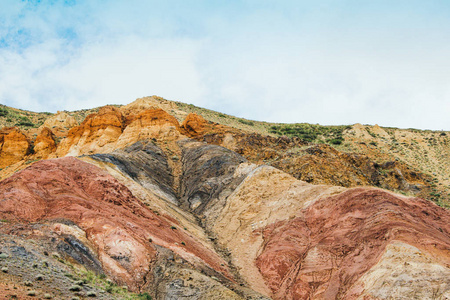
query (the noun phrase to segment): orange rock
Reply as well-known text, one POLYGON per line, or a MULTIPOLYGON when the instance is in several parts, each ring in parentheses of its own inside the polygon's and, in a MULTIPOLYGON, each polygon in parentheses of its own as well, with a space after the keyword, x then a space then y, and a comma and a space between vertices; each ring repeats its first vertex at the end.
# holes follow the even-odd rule
POLYGON ((116 144, 114 149, 125 147, 141 140, 153 138, 163 138, 166 140, 178 140, 180 133, 180 127, 176 118, 161 109, 150 109, 142 112, 137 115, 128 116, 126 123, 129 124, 125 129, 116 144))
POLYGON ((52 153, 56 151, 56 147, 55 136, 52 131, 48 128, 47 127, 43 127, 40 134, 37 137, 35 141, 34 146, 35 158, 40 159, 45 159, 52 153))
POLYGON ((56 114, 45 120, 44 124, 41 126, 44 127, 53 128, 66 130, 78 125, 78 123, 74 117, 70 115, 63 111, 58 111, 57 114, 56 114))
POLYGON ((124 128, 124 119, 119 109, 111 106, 101 107, 98 113, 90 114, 80 125, 73 128, 68 132, 67 138, 62 141, 57 150, 57 156, 74 155, 78 155, 99 152, 101 152, 104 146, 114 142, 120 137, 124 128))
POLYGON ((136 115, 145 110, 154 109, 160 108, 166 111, 177 109, 177 105, 173 102, 169 101, 157 96, 153 96, 147 97, 137 99, 133 102, 125 106, 121 107, 121 111, 125 116, 136 115))
POLYGON ((19 129, 12 127, 14 128, 5 128, 0 131, 0 169, 20 161, 27 155, 30 149, 30 143, 26 136, 19 129))
POLYGON ((205 125, 207 124, 207 121, 201 116, 194 113, 190 113, 183 122, 181 126, 184 130, 186 130, 189 135, 192 136, 204 134, 205 125))
POLYGON ((139 122, 141 127, 154 126, 161 125, 165 125, 169 124, 179 129, 179 124, 175 117, 174 117, 163 110, 158 108, 159 109, 149 109, 142 112, 137 115, 133 118, 133 122, 139 122))

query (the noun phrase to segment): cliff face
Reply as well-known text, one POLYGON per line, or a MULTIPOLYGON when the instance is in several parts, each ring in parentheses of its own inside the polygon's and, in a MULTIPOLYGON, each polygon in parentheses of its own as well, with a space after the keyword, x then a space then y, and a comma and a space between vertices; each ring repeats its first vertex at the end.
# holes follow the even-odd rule
MULTIPOLYGON (((210 122, 195 114, 186 115, 181 125, 177 119, 181 114, 172 115, 149 100, 122 107, 105 107, 90 115, 79 125, 75 125, 63 136, 49 128, 42 128, 34 139, 17 129, 7 128, 0 133, 0 160, 5 178, 0 183, 0 264, 7 269, 0 274, 0 296, 26 297, 30 284, 40 298, 47 292, 54 298, 86 297, 92 292, 100 299, 141 299, 148 294, 157 299, 325 299, 450 298, 450 212, 422 198, 408 197, 370 186, 377 186, 421 196, 427 185, 424 175, 397 159, 381 163, 361 154, 344 153, 325 145, 312 145, 298 138, 274 137, 246 133, 230 127, 210 122)), ((164 108, 177 112, 172 102, 162 102, 164 108)))
POLYGON ((19 130, 15 128, 3 128, 0 132, 0 169, 14 164, 23 160, 28 153, 30 149, 30 143, 27 137, 19 130))

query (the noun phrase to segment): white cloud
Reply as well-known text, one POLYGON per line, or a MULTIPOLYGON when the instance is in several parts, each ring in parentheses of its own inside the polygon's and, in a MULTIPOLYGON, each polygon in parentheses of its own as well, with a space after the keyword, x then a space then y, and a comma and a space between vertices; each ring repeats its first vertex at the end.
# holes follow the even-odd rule
POLYGON ((286 4, 282 7, 265 2, 243 1, 240 6, 228 3, 214 4, 207 2, 151 2, 135 0, 124 2, 80 1, 75 6, 51 5, 24 6, 12 0, 0 14, 4 21, 0 26, 0 37, 5 45, 0 48, 0 101, 8 105, 33 110, 79 109, 114 103, 128 103, 139 97, 156 94, 169 99, 178 100, 253 119, 283 122, 308 122, 325 124, 376 123, 387 126, 412 127, 450 130, 448 118, 450 111, 450 69, 448 33, 448 21, 437 13, 433 19, 419 11, 405 15, 394 9, 382 19, 379 14, 357 11, 353 16, 348 9, 337 9, 331 4, 314 7, 304 4, 286 4))

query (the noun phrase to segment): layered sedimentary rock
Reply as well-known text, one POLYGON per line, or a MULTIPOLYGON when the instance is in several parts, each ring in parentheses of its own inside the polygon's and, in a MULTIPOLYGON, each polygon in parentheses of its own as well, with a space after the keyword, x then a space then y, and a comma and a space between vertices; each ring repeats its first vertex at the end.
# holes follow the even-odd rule
POLYGON ((68 134, 67 138, 63 139, 56 152, 56 157, 59 157, 68 155, 73 156, 85 154, 102 153, 107 153, 119 148, 123 148, 141 140, 158 137, 169 139, 177 139, 179 135, 179 125, 177 120, 166 112, 160 109, 151 109, 143 111, 136 115, 124 116, 118 108, 108 107, 102 107, 98 113, 89 115, 80 125, 71 129, 68 134))
MULTIPOLYGON (((315 203, 305 209, 292 220, 277 222, 265 227, 262 231, 265 244, 256 261, 258 267, 275 296, 280 299, 335 298, 358 298, 364 290, 364 286, 359 287, 355 286, 356 281, 380 260, 388 245, 394 241, 401 241, 419 249, 440 262, 442 271, 438 276, 443 279, 449 271, 450 258, 449 217, 446 211, 421 199, 399 197, 380 190, 353 189, 315 203)), ((432 267, 429 274, 425 270, 421 280, 430 275, 427 285, 438 286, 446 281, 434 282, 432 267)), ((399 252, 398 259, 407 264, 410 257, 399 252)), ((403 271, 417 272, 412 268, 403 271)), ((404 275, 413 278, 412 274, 405 273, 404 275)), ((395 286, 389 287, 395 291, 395 286)))
POLYGON ((153 138, 159 138, 167 140, 177 140, 180 134, 179 129, 179 124, 175 117, 172 116, 162 109, 148 109, 136 115, 129 116, 127 120, 128 124, 120 137, 114 147, 117 148, 128 146, 138 141, 153 138))
POLYGON ((184 130, 186 130, 187 134, 192 137, 197 136, 204 134, 205 134, 205 127, 207 123, 207 122, 202 116, 192 113, 190 113, 185 119, 182 123, 181 126, 184 130))
POLYGON ((26 155, 29 154, 30 148, 30 143, 27 137, 19 130, 15 128, 3 128, 0 132, 0 168, 3 168, 23 160, 26 155))
POLYGON ((194 211, 196 214, 204 216, 221 210, 225 204, 226 199, 239 184, 252 167, 248 165, 243 157, 225 148, 211 145, 207 145, 189 140, 184 140, 180 142, 183 151, 182 154, 183 170, 181 192, 181 201, 184 208, 194 211), (246 167, 238 169, 240 165, 245 162, 246 167))
POLYGON ((410 198, 373 188, 346 189, 342 187, 308 184, 272 167, 252 164, 238 154, 228 149, 187 139, 176 140, 182 158, 173 162, 154 140, 142 141, 107 154, 97 154, 79 159, 69 157, 39 162, 0 183, 0 218, 9 222, 0 230, 8 236, 26 236, 28 223, 43 224, 31 231, 42 240, 64 235, 59 253, 90 269, 104 273, 119 284, 126 284, 132 290, 149 292, 158 299, 193 298, 264 299, 264 295, 273 299, 372 298, 386 299, 391 294, 402 298, 420 291, 421 298, 431 298, 437 293, 446 297, 450 288, 448 278, 450 263, 450 214, 446 210, 419 198, 410 198), (70 239, 76 239, 87 254, 78 254, 70 239), (182 173, 174 173, 178 163, 182 173))
MULTIPOLYGON (((102 151, 104 147, 116 141, 122 133, 124 126, 124 118, 121 113, 117 108, 109 106, 102 107, 98 113, 89 115, 80 125, 72 128, 68 133, 67 137, 61 141, 57 149, 56 156, 59 157, 67 155, 74 156, 84 154, 88 154, 102 151)), ((105 149, 106 151, 110 149, 105 149)))
POLYGON ((176 109, 177 109, 177 105, 173 101, 169 101, 157 96, 153 96, 147 97, 137 99, 133 102, 129 104, 122 107, 121 108, 122 113, 127 116, 132 115, 136 115, 145 110, 154 109, 161 109, 166 111, 170 111, 176 109))
MULTIPOLYGON (((450 215, 448 211, 420 198, 407 197, 372 187, 346 188, 356 186, 372 185, 419 195, 426 189, 426 177, 397 160, 376 162, 368 156, 344 153, 325 145, 312 145, 297 138, 273 137, 246 133, 205 120, 200 115, 175 113, 176 105, 153 98, 143 98, 123 108, 105 107, 87 117, 81 125, 72 127, 65 139, 44 127, 34 141, 16 129, 9 128, 0 132, 0 160, 9 176, 21 168, 29 167, 0 182, 0 266, 10 268, 0 274, 0 290, 16 283, 20 289, 28 289, 28 283, 43 273, 50 278, 41 285, 36 284, 40 298, 47 291, 64 300, 73 296, 67 284, 81 266, 135 292, 145 292, 157 299, 382 299, 396 298, 445 299, 450 297, 450 215), (66 155, 70 157, 34 162, 40 159, 66 155)), ((87 292, 95 291, 99 299, 113 299, 112 284, 105 281, 103 287, 86 285, 78 296, 85 297, 87 292)), ((374 138, 362 126, 354 125, 355 134, 374 138)), ((375 125, 372 133, 386 138, 387 132, 375 125)))
MULTIPOLYGON (((200 216, 206 217, 205 226, 214 233, 220 245, 230 251, 233 264, 252 288, 264 294, 271 295, 276 299, 358 298, 366 291, 357 281, 367 272, 376 265, 391 243, 399 241, 417 248, 432 259, 423 261, 424 271, 420 277, 421 285, 429 285, 444 291, 450 287, 445 275, 449 273, 450 259, 450 215, 446 210, 419 198, 409 198, 392 194, 383 190, 362 188, 346 190, 338 187, 311 185, 300 181, 278 170, 268 167, 251 168, 246 173, 246 178, 236 185, 231 178, 237 179, 241 166, 247 168, 246 163, 235 163, 230 167, 219 168, 220 172, 207 172, 211 165, 221 165, 222 154, 211 152, 209 158, 188 169, 190 175, 198 177, 184 181, 190 188, 189 195, 205 195, 199 198, 202 209, 190 208, 200 216), (205 188, 209 184, 205 184, 226 173, 230 174, 221 181, 233 191, 222 196, 226 201, 221 202, 221 196, 205 188), (221 205, 204 206, 204 203, 226 203, 221 205), (434 270, 440 270, 437 275, 433 275, 434 270), (193 184, 204 181, 205 185, 193 184), (431 278, 439 278, 437 283, 431 278)), ((398 252, 398 259, 406 263, 410 257, 398 252)), ((379 294, 381 286, 371 287, 371 295, 379 294)), ((394 282, 390 289, 401 294, 394 282)), ((410 267, 411 274, 404 276, 412 276, 416 271, 410 267)), ((429 298, 433 294, 423 293, 429 298)), ((227 189, 220 186, 219 191, 227 189)))
POLYGON ((105 273, 119 282, 125 283, 132 289, 139 290, 147 288, 154 283, 155 263, 162 251, 180 257, 181 263, 185 262, 196 268, 208 270, 217 275, 232 281, 232 276, 221 258, 211 250, 206 248, 172 219, 157 214, 145 206, 124 186, 107 173, 96 167, 71 157, 39 162, 0 183, 0 198, 3 199, 0 209, 0 218, 20 223, 60 219, 67 219, 78 225, 86 234, 87 238, 94 246, 105 273), (160 247, 168 250, 159 251, 160 247))
POLYGON ((395 191, 400 191, 417 196, 425 197, 430 190, 430 176, 416 170, 398 160, 387 157, 383 162, 378 162, 365 155, 341 152, 328 145, 323 144, 317 145, 311 145, 297 138, 263 136, 256 134, 246 134, 231 132, 216 132, 212 129, 208 129, 208 133, 199 136, 193 135, 196 139, 209 143, 223 146, 242 155, 252 162, 268 164, 292 175, 298 179, 315 184, 322 184, 337 185, 346 187, 367 186, 365 185, 375 186, 395 191))
POLYGON ((35 154, 34 157, 38 159, 45 159, 49 157, 50 155, 56 151, 56 140, 55 142, 56 137, 50 129, 44 126, 41 130, 40 134, 36 137, 36 139, 34 143, 34 149, 33 149, 35 154))
POLYGON ((54 115, 45 120, 44 125, 43 123, 42 127, 46 127, 50 129, 52 129, 56 131, 66 131, 72 128, 73 127, 78 125, 78 123, 74 117, 63 111, 59 111, 54 115))

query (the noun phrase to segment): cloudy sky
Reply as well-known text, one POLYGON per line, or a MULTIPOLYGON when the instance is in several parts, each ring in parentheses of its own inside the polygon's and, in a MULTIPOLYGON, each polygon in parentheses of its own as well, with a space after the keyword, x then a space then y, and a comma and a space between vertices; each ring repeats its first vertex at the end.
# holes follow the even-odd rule
POLYGON ((97 0, 0 0, 0 104, 36 111, 72 110, 110 104, 126 104, 140 97, 153 95, 193 104, 249 119, 279 122, 305 122, 325 124, 348 124, 359 123, 420 129, 450 130, 450 0, 339 0, 280 1, 252 0, 166 0, 162 1, 136 0, 119 1, 97 0))

